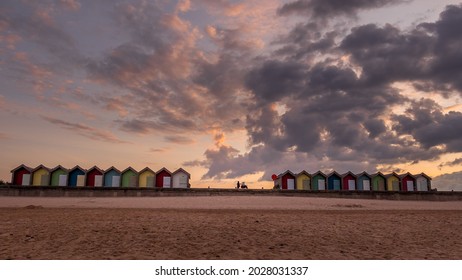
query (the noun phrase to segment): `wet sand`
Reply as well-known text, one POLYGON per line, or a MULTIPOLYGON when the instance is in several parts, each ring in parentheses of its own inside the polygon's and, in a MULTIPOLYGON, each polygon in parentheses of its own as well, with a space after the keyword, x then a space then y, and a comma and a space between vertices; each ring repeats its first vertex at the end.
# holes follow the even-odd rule
POLYGON ((277 197, 210 197, 146 198, 46 198, 0 197, 0 259, 447 259, 462 259, 462 202, 420 202, 277 197))

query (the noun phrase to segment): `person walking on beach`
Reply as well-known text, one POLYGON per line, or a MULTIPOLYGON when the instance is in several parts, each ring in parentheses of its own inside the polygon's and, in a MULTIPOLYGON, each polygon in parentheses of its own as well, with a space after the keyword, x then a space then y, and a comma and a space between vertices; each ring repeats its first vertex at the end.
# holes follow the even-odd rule
POLYGON ((235 188, 239 189, 240 187, 240 183, 241 182, 237 181, 237 187, 235 188))

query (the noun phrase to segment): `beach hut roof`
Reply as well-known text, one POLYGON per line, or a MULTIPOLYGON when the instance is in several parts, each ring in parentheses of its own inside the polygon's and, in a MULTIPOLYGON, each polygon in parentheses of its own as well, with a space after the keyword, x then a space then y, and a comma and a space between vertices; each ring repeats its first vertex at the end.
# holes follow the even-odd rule
POLYGON ((387 178, 386 177, 383 173, 379 171, 380 172, 378 172, 371 174, 371 177, 382 176, 383 178, 387 178))
POLYGON ((69 172, 75 171, 74 170, 78 169, 84 172, 84 174, 87 170, 83 168, 78 165, 74 166, 71 170, 70 168, 69 172))
POLYGON ((358 178, 362 176, 366 176, 370 178, 372 178, 372 175, 368 173, 365 171, 362 172, 358 174, 356 174, 357 179, 358 178))
POLYGON ((179 168, 173 172, 172 175, 176 174, 177 173, 181 172, 185 173, 188 177, 189 178, 191 177, 190 173, 189 173, 182 168, 179 168))
POLYGON ((387 174, 386 173, 385 178, 389 178, 393 176, 399 179, 400 177, 396 172, 392 172, 392 173, 387 174))
POLYGON ((63 167, 64 166, 59 165, 55 167, 50 170, 50 172, 53 172, 60 169, 65 171, 66 172, 70 171, 68 169, 63 167))
POLYGON ((137 171, 133 168, 130 166, 128 167, 121 172, 121 174, 127 173, 126 172, 131 170, 132 171, 135 173, 138 173, 138 171, 137 171))
POLYGON ((46 171, 50 172, 50 169, 47 167, 41 164, 40 165, 33 169, 32 172, 34 172, 38 170, 43 169, 48 170, 46 171))
POLYGON ((147 171, 149 171, 155 174, 157 172, 154 172, 151 168, 147 167, 146 167, 140 171, 139 170, 139 174, 141 174, 147 171))
POLYGON ((295 176, 296 175, 289 170, 288 170, 284 172, 279 175, 279 176, 283 176, 287 174, 289 174, 293 176, 294 178, 295 176))
POLYGON ((331 176, 335 175, 339 177, 342 177, 342 175, 341 175, 335 171, 332 172, 327 175, 327 177, 331 177, 331 176))
POLYGON ((86 173, 93 171, 91 170, 96 170, 100 172, 100 173, 104 173, 104 171, 95 165, 96 166, 94 166, 86 171, 88 172, 86 173))
POLYGON ((121 173, 120 170, 119 170, 113 166, 110 167, 103 172, 106 173, 112 170, 113 170, 120 174, 121 173))
POLYGON ((407 173, 399 175, 399 178, 402 179, 408 176, 409 176, 414 179, 415 179, 415 176, 408 172, 407 173))
POLYGON ((165 171, 171 175, 173 173, 171 172, 167 169, 168 168, 163 167, 161 169, 156 172, 156 174, 161 173, 159 172, 165 171))
POLYGON ((412 175, 416 178, 420 176, 424 177, 429 180, 432 180, 432 178, 424 173, 423 172, 419 174, 416 174, 412 175))
POLYGON ((324 177, 325 178, 327 178, 327 175, 324 173, 320 171, 315 172, 313 175, 312 173, 312 177, 314 177, 318 175, 320 175, 324 177))
POLYGON ((304 175, 308 175, 306 176, 311 177, 311 175, 305 170, 303 170, 297 174, 297 177, 304 174, 304 175))
POLYGON ((355 178, 357 178, 357 176, 353 173, 350 171, 347 172, 341 175, 342 178, 347 177, 345 176, 351 175, 355 178))
POLYGON ((22 168, 23 168, 30 172, 32 171, 32 168, 27 166, 23 164, 20 165, 12 170, 10 171, 13 172, 14 172, 22 168))

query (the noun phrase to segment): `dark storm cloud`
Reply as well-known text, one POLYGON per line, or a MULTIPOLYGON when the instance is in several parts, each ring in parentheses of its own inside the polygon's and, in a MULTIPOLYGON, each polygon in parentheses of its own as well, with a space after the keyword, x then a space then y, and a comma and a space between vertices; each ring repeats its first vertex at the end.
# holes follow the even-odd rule
POLYGON ((365 128, 369 133, 369 137, 371 138, 375 138, 386 132, 387 129, 383 121, 384 120, 374 119, 368 119, 370 120, 366 120, 363 124, 365 128))
POLYGON ((294 14, 311 16, 317 18, 327 18, 337 16, 356 16, 358 10, 379 8, 388 5, 406 2, 402 0, 352 0, 348 1, 340 0, 300 0, 285 4, 277 10, 279 15, 290 15, 294 14))
POLYGON ((412 135, 418 143, 425 148, 429 148, 444 144, 446 152, 462 152, 462 113, 456 112, 443 113, 440 107, 430 100, 421 100, 408 109, 405 115, 398 115, 391 118, 395 121, 394 130, 399 133, 402 134, 412 135))
POLYGON ((375 25, 371 24, 354 28, 351 33, 342 42, 340 46, 341 49, 351 54, 354 62, 361 66, 363 72, 362 79, 371 84, 385 84, 397 81, 406 81, 420 79, 426 76, 429 70, 429 66, 428 62, 432 57, 432 50, 436 40, 425 32, 416 30, 408 34, 402 32, 398 29, 390 25, 383 27, 378 27, 375 25))
POLYGON ((258 101, 265 102, 273 102, 279 100, 285 96, 289 96, 300 91, 304 87, 306 75, 305 71, 307 70, 306 66, 298 62, 289 61, 285 62, 270 60, 265 62, 262 66, 252 71, 250 71, 246 78, 246 86, 255 93, 258 101))
MULTIPOLYGON (((378 26, 371 24, 353 28, 336 46, 329 44, 317 51, 322 54, 350 57, 351 64, 329 59, 315 63, 304 55, 293 55, 289 53, 311 53, 311 44, 320 40, 325 34, 308 29, 317 23, 300 24, 292 30, 285 43, 270 57, 256 65, 246 76, 246 86, 253 93, 252 114, 247 115, 246 124, 250 145, 258 145, 248 153, 240 155, 227 154, 229 165, 209 153, 205 165, 214 168, 214 160, 220 161, 219 168, 209 169, 208 177, 233 175, 231 168, 247 161, 262 165, 265 173, 269 173, 273 165, 256 160, 250 156, 263 149, 279 160, 280 166, 297 167, 290 155, 298 155, 300 159, 311 160, 328 169, 341 167, 346 165, 371 167, 438 159, 442 154, 462 151, 462 113, 456 112, 444 113, 442 107, 428 99, 416 100, 393 86, 397 82, 407 82, 446 96, 453 90, 460 94, 459 83, 462 66, 459 59, 461 41, 460 20, 462 13, 462 6, 448 6, 435 23, 425 23, 405 32, 392 25, 378 26), (390 116, 392 107, 406 108, 404 113, 390 116)), ((290 7, 299 7, 312 2, 298 1, 292 6, 286 6, 280 9, 288 13, 290 7)), ((359 0, 357 8, 368 8, 379 6, 379 1, 364 7, 359 0)))
POLYGON ((400 81, 410 81, 414 83, 417 89, 427 91, 437 91, 446 97, 451 90, 462 91, 462 51, 459 47, 462 43, 462 33, 458 27, 462 25, 462 6, 448 6, 440 15, 439 20, 434 23, 425 23, 408 32, 404 32, 393 26, 389 25, 382 27, 371 24, 353 28, 350 34, 344 38, 339 48, 352 55, 352 60, 361 67, 363 72, 362 78, 365 82, 373 84, 385 84, 400 81))

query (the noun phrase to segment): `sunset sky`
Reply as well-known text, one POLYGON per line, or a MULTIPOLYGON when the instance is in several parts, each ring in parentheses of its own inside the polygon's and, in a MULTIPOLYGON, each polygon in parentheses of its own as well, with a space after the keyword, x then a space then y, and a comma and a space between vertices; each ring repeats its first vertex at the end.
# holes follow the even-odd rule
POLYGON ((192 187, 234 187, 236 180, 244 181, 252 188, 272 187, 271 174, 285 171, 362 172, 424 172, 439 179, 455 178, 449 184, 462 181, 462 6, 459 1, 409 0, 255 0, 243 1, 221 0, 186 0, 182 1, 120 0, 1 0, 0 8, 0 179, 11 181, 10 170, 23 163, 32 167, 43 164, 51 168, 59 164, 69 168, 78 164, 87 169, 95 165, 105 169, 113 165, 121 170, 131 166, 138 170, 147 166, 156 171, 163 167, 173 171, 181 166, 192 174, 192 187))

